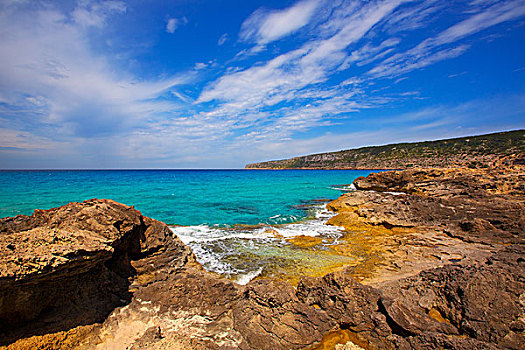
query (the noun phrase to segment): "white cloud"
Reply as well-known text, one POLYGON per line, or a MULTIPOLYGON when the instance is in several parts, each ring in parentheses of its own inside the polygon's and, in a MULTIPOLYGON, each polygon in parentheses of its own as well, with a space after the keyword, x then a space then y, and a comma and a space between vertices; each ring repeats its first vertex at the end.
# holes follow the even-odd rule
POLYGON ((279 11, 273 10, 260 9, 256 11, 242 24, 241 31, 239 35, 241 40, 249 42, 254 42, 260 45, 267 44, 297 31, 308 23, 318 5, 318 1, 312 0, 303 0, 288 8, 279 11))
MULTIPOLYGON (((286 94, 325 80, 327 72, 342 62, 348 54, 344 52, 346 47, 362 38, 371 28, 402 2, 394 0, 365 5, 352 13, 346 21, 341 21, 339 30, 333 35, 325 39, 319 39, 308 42, 300 48, 278 56, 262 65, 224 75, 205 89, 197 101, 204 102, 216 99, 227 101, 248 102, 257 105, 267 105, 271 97, 274 104, 284 99, 286 94), (284 97, 280 99, 275 99, 280 95, 284 97)), ((396 44, 395 40, 384 43, 383 47, 396 44)))
POLYGON ((369 73, 373 76, 378 77, 395 77, 400 75, 435 63, 443 60, 456 57, 464 53, 471 45, 464 44, 451 47, 446 45, 453 45, 458 41, 490 27, 525 15, 525 2, 519 0, 498 2, 479 13, 475 14, 443 31, 436 36, 424 40, 413 48, 403 53, 398 53, 386 59, 377 66, 371 69, 369 73))
POLYGON ((178 26, 178 19, 174 18, 169 18, 166 25, 166 31, 169 33, 174 33, 178 26))
POLYGON ((444 11, 447 5, 446 1, 434 0, 425 0, 418 2, 414 2, 412 6, 401 11, 397 11, 390 16, 385 25, 388 33, 393 34, 415 30, 429 25, 433 21, 439 17, 434 14, 439 11, 444 11))
MULTIPOLYGON (((93 52, 85 28, 88 23, 105 23, 106 19, 101 22, 78 22, 78 8, 69 13, 48 6, 42 9, 12 9, 0 13, 0 32, 10 33, 2 38, 0 56, 0 90, 7 108, 1 115, 3 125, 31 131, 35 135, 52 133, 55 139, 86 137, 123 132, 140 126, 164 113, 178 110, 177 103, 155 99, 175 85, 187 82, 191 75, 182 75, 151 81, 138 81, 135 77, 115 68, 105 56, 93 52)), ((105 16, 118 15, 113 9, 121 9, 117 2, 90 3, 90 9, 106 9, 105 16)))
POLYGON ((104 24, 107 17, 115 13, 122 13, 126 12, 126 4, 121 1, 104 1, 100 2, 80 2, 79 4, 72 13, 73 20, 79 25, 87 27, 91 26, 101 28, 104 24))
POLYGON ((438 51, 430 52, 422 52, 419 54, 415 54, 414 51, 409 51, 406 55, 402 54, 395 55, 391 57, 391 61, 386 61, 370 70, 369 74, 370 74, 376 77, 396 77, 414 70, 422 68, 444 60, 457 57, 464 53, 471 46, 467 45, 460 45, 456 47, 443 49, 438 51))
POLYGON ((323 61, 335 64, 340 63, 346 57, 345 48, 361 39, 366 33, 386 16, 390 14, 393 10, 403 2, 402 0, 391 0, 366 3, 360 9, 353 9, 352 13, 342 22, 342 26, 336 34, 327 39, 314 42, 314 46, 310 53, 303 58, 303 66, 314 64, 316 65, 323 61))
POLYGON ((454 42, 465 37, 473 34, 495 25, 520 17, 525 15, 525 2, 521 0, 515 0, 513 1, 503 1, 499 2, 480 13, 473 16, 457 24, 452 26, 434 38, 428 41, 425 45, 436 46, 454 42))
POLYGON ((0 128, 0 139, 2 143, 0 147, 5 148, 9 148, 21 150, 51 150, 57 147, 61 143, 56 142, 44 137, 36 137, 30 133, 23 131, 8 129, 0 128))
POLYGON ((216 43, 220 46, 222 46, 228 39, 228 35, 229 34, 225 33, 224 34, 223 33, 219 39, 218 38, 218 43, 216 43))
POLYGON ((390 38, 385 40, 376 46, 369 44, 367 44, 356 50, 352 52, 350 56, 345 59, 343 63, 339 66, 338 70, 345 70, 350 67, 352 63, 356 63, 359 66, 371 63, 382 58, 394 50, 391 48, 400 43, 401 40, 397 38, 390 38))
POLYGON ((524 127, 518 120, 523 117, 525 103, 525 95, 514 95, 497 97, 489 100, 474 100, 455 105, 441 105, 429 107, 409 113, 400 114, 387 118, 381 117, 379 113, 366 122, 370 126, 359 131, 345 132, 336 128, 337 132, 326 132, 320 135, 304 139, 289 139, 269 138, 265 140, 257 135, 240 140, 230 145, 233 153, 236 149, 242 149, 244 155, 248 157, 248 163, 273 159, 279 159, 315 153, 335 151, 352 148, 402 142, 414 142, 475 135, 498 131, 511 130, 524 127))
MULTIPOLYGON (((463 54, 470 45, 435 45, 429 49, 422 43, 407 53, 399 50, 403 36, 387 38, 377 42, 378 31, 391 29, 393 24, 403 20, 405 30, 414 30, 424 25, 423 19, 441 7, 434 0, 414 5, 418 9, 424 8, 425 16, 416 18, 410 26, 408 18, 398 15, 406 11, 413 14, 413 3, 393 0, 380 1, 341 3, 331 11, 332 17, 311 34, 312 39, 296 49, 289 51, 245 69, 233 68, 204 89, 197 100, 197 104, 215 102, 208 112, 195 116, 195 122, 202 116, 228 122, 231 129, 248 128, 233 139, 227 149, 258 147, 264 148, 268 145, 285 145, 293 143, 290 139, 299 133, 323 126, 328 127, 337 124, 339 119, 348 121, 349 117, 360 110, 374 108, 409 99, 421 99, 419 92, 387 94, 388 86, 372 89, 375 78, 385 76, 398 76, 463 54), (381 59, 382 63, 360 78, 355 76, 332 88, 320 87, 337 70, 351 69, 353 63, 358 67, 381 59)), ((446 125, 450 120, 430 120, 413 131, 431 129, 446 125)))
POLYGON ((195 62, 194 69, 196 70, 200 70, 205 68, 209 65, 208 64, 201 62, 197 62, 196 64, 195 62))
MULTIPOLYGON (((354 4, 345 21, 338 19, 338 24, 332 26, 332 34, 325 38, 316 38, 299 48, 280 55, 262 64, 243 70, 235 70, 222 76, 203 90, 196 103, 201 103, 214 101, 223 102, 208 113, 223 118, 233 118, 239 121, 238 125, 242 126, 258 121, 265 124, 265 130, 257 132, 259 140, 263 137, 288 137, 295 132, 304 131, 317 126, 330 125, 324 118, 328 116, 333 119, 338 114, 354 112, 360 108, 367 108, 372 105, 380 105, 384 101, 371 98, 365 101, 362 97, 357 99, 359 89, 355 86, 350 91, 348 86, 343 85, 334 89, 324 90, 315 85, 323 82, 329 77, 332 70, 339 66, 348 55, 345 48, 358 41, 373 27, 402 2, 394 0, 365 4, 357 9, 354 4), (270 113, 264 111, 277 105, 291 103, 299 104, 293 108, 284 107, 270 113), (304 104, 309 100, 314 100, 312 104, 304 104)), ((378 49, 368 49, 369 53, 362 52, 359 59, 369 58, 374 52, 396 44, 398 39, 391 39, 381 44, 378 49)), ((255 134, 249 134, 252 139, 255 134)))
POLYGON ((186 25, 188 22, 187 18, 185 17, 181 17, 183 18, 169 18, 167 21, 166 28, 166 32, 173 34, 176 30, 178 28, 182 25, 186 25))

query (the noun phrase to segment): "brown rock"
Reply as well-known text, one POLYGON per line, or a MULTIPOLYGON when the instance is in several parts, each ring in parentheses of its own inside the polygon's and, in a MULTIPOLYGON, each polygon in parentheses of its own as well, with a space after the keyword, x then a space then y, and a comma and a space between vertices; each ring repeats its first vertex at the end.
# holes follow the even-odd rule
POLYGON ((411 336, 428 332, 447 334, 458 335, 458 330, 450 324, 446 323, 441 323, 430 317, 426 314, 416 308, 406 304, 406 301, 401 298, 396 300, 388 298, 382 298, 380 302, 380 306, 384 311, 388 318, 391 327, 399 334, 405 336, 411 336))
POLYGON ((525 264, 523 258, 525 251, 525 246, 511 246, 500 252, 496 253, 485 262, 466 266, 462 265, 449 265, 442 268, 422 272, 418 276, 397 282, 390 286, 385 286, 383 292, 391 295, 398 300, 403 300, 408 305, 418 309, 416 303, 431 291, 433 296, 425 306, 438 309, 461 333, 478 340, 508 348, 519 349, 525 342, 522 326, 519 322, 514 322, 525 317, 525 306, 522 301, 525 290, 525 282, 522 271, 525 264))
MULTIPOLYGON (((163 224, 144 219, 140 213, 131 207, 108 200, 93 199, 80 203, 71 203, 62 207, 48 210, 36 210, 32 216, 20 216, 0 220, 0 234, 2 238, 0 249, 0 344, 6 344, 20 337, 63 331, 77 326, 101 322, 116 307, 128 303, 131 297, 128 278, 135 273, 130 261, 145 255, 155 243, 164 239, 169 229, 163 224)), ((173 255, 172 260, 188 261, 189 252, 186 248, 178 251, 181 255, 173 255)))
POLYGON ((335 273, 328 274, 321 278, 313 278, 307 277, 301 280, 297 288, 297 295, 308 304, 313 306, 317 305, 320 309, 325 311, 338 325, 356 332, 377 330, 383 329, 385 336, 389 334, 389 330, 385 323, 380 322, 374 322, 373 315, 377 310, 380 296, 378 291, 369 286, 365 286, 357 282, 343 271, 339 271, 335 273))
MULTIPOLYGON (((363 229, 370 234, 379 226, 394 230, 398 227, 409 227, 416 231, 394 237, 401 243, 397 249, 383 252, 385 266, 392 264, 400 268, 398 276, 403 276, 403 272, 422 271, 413 277, 376 280, 374 285, 380 293, 379 308, 394 336, 390 338, 390 346, 403 349, 424 348, 521 348, 524 343, 524 301, 524 280, 520 268, 524 261, 524 213, 523 168, 519 166, 507 168, 476 170, 468 169, 417 169, 377 173, 355 180, 354 185, 360 190, 345 194, 327 206, 339 214, 329 221, 356 232, 363 229), (434 260, 434 270, 426 261, 431 261, 432 254, 440 260, 434 260), (421 258, 411 263, 410 255, 421 258), (517 244, 507 248, 502 244, 517 244), (469 338, 457 338, 457 333, 469 338), (446 233, 450 239, 443 237, 441 233, 446 233), (397 253, 406 252, 406 257, 397 253)), ((375 338, 374 332, 368 334, 360 332, 369 340, 375 338)))
POLYGON ((306 305, 298 299, 292 286, 288 283, 271 280, 257 280, 248 284, 240 299, 233 306, 234 327, 243 335, 247 345, 241 347, 247 349, 299 349, 322 339, 323 334, 329 330, 334 324, 323 311, 306 305))
POLYGON ((150 347, 155 343, 159 341, 163 338, 161 328, 158 326, 153 326, 149 328, 148 328, 140 338, 136 341, 135 342, 131 348, 131 350, 145 348, 150 347))
POLYGON ((519 190, 523 180, 521 167, 515 167, 500 174, 492 170, 447 169, 413 170, 405 172, 385 172, 356 180, 359 191, 351 192, 328 204, 329 208, 340 214, 329 221, 348 228, 345 244, 372 245, 374 249, 354 248, 361 251, 362 267, 372 267, 380 272, 392 270, 389 278, 367 280, 367 286, 352 278, 360 273, 359 264, 321 277, 303 277, 295 290, 288 282, 260 278, 242 286, 203 270, 189 249, 176 238, 165 224, 145 217, 131 207, 105 200, 92 200, 23 216, 0 220, 2 240, 0 266, 0 340, 12 348, 61 348, 100 349, 111 348, 186 349, 298 349, 317 345, 328 332, 346 334, 340 341, 355 343, 366 349, 495 349, 500 348, 521 349, 525 341, 525 294, 523 232, 524 192, 519 190))
POLYGON ((522 167, 507 168, 500 174, 501 169, 474 170, 470 169, 413 169, 402 171, 391 171, 372 174, 365 178, 355 179, 354 184, 360 191, 348 193, 328 205, 330 209, 339 212, 350 209, 359 215, 363 222, 375 225, 411 227, 416 226, 441 230, 451 236, 468 242, 489 243, 525 243, 525 184, 522 167), (401 192, 401 195, 393 195, 387 191, 401 192))

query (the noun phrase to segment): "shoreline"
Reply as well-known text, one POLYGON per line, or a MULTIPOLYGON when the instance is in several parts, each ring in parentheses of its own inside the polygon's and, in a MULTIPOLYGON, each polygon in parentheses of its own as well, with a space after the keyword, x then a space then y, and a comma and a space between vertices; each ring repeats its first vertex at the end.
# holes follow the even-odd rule
POLYGON ((275 278, 297 285, 301 277, 307 276, 318 276, 335 271, 336 267, 341 267, 341 260, 347 259, 348 264, 354 257, 341 254, 333 250, 335 243, 344 236, 343 227, 327 226, 328 220, 337 214, 326 208, 328 202, 333 201, 326 199, 312 199, 309 204, 300 204, 309 215, 292 222, 277 224, 262 223, 257 225, 236 224, 225 227, 219 227, 212 225, 201 225, 170 227, 174 234, 193 250, 198 260, 207 271, 216 273, 237 283, 240 278, 243 285, 254 279, 265 278, 275 278), (257 260, 251 262, 250 269, 239 272, 238 268, 248 263, 250 256, 258 256, 257 260), (213 242, 224 247, 228 254, 213 251, 213 242), (245 245, 249 245, 249 251, 242 251, 245 245), (228 265, 229 269, 226 273, 223 265, 228 265), (251 276, 250 280, 246 280, 244 276, 251 276), (313 267, 317 265, 315 272, 313 267))
POLYGON ((331 168, 322 167, 318 168, 308 167, 304 167, 294 168, 296 167, 286 168, 257 167, 251 168, 246 167, 242 169, 239 170, 296 170, 324 170, 328 171, 335 170, 352 170, 375 171, 393 171, 402 170, 404 169, 394 168, 389 169, 387 168, 373 168, 361 167, 355 168, 357 167, 353 167, 343 168, 345 167, 331 168))
MULTIPOLYGON (((188 247, 177 238, 165 224, 145 217, 131 207, 107 200, 93 200, 35 212, 32 217, 19 217, 0 220, 6 245, 1 247, 4 259, 0 264, 0 320, 15 314, 27 320, 0 336, 0 342, 9 349, 34 348, 57 341, 62 348, 78 349, 117 348, 145 346, 152 349, 171 348, 213 349, 223 346, 242 349, 298 349, 331 348, 336 343, 368 349, 469 348, 518 348, 525 340, 525 306, 520 302, 525 289, 522 273, 525 254, 524 239, 524 166, 488 169, 416 169, 375 173, 354 180, 357 191, 347 192, 327 205, 337 213, 327 223, 345 227, 346 233, 333 248, 361 257, 357 262, 318 277, 302 277, 295 286, 278 279, 257 278, 243 286, 204 270, 188 247), (62 294, 46 297, 49 290, 59 290, 62 294), (39 310, 49 310, 43 324, 39 310), (100 276, 86 284, 85 276, 100 276), (26 299, 18 300, 16 296, 24 294, 26 299), (84 300, 82 295, 96 295, 84 300), (49 289, 58 283, 63 287, 49 289)), ((307 245, 317 243, 306 240, 298 244, 307 245)))

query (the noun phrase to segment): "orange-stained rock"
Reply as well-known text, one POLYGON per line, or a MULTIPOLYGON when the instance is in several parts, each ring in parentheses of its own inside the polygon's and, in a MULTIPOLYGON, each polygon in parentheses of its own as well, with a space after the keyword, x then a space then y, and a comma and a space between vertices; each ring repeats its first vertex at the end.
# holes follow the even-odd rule
POLYGON ((311 248, 317 246, 321 244, 323 240, 321 237, 316 237, 301 235, 302 236, 290 237, 292 238, 287 238, 286 241, 291 243, 296 246, 306 248, 311 248))

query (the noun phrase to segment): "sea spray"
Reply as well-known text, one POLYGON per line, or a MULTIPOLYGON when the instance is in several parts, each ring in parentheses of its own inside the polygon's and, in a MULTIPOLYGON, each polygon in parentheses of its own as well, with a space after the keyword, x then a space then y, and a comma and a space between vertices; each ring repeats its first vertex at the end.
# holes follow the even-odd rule
POLYGON ((259 275, 260 275, 264 268, 262 265, 261 267, 256 270, 249 272, 245 274, 239 274, 235 280, 235 282, 241 285, 245 285, 253 279, 259 275))
MULTIPOLYGON (((241 284, 247 283, 252 279, 258 276, 272 276, 286 274, 287 268, 302 266, 303 270, 313 269, 317 265, 321 266, 341 263, 341 257, 333 254, 318 254, 344 234, 339 227, 331 226, 325 224, 334 214, 326 209, 326 203, 308 206, 309 218, 299 222, 280 225, 259 225, 251 227, 222 227, 202 225, 171 227, 172 231, 186 244, 192 248, 199 262, 209 271, 216 272, 241 284), (319 246, 315 249, 305 249, 294 244, 294 237, 319 237, 319 246)), ((346 262, 349 258, 343 257, 346 262)))

